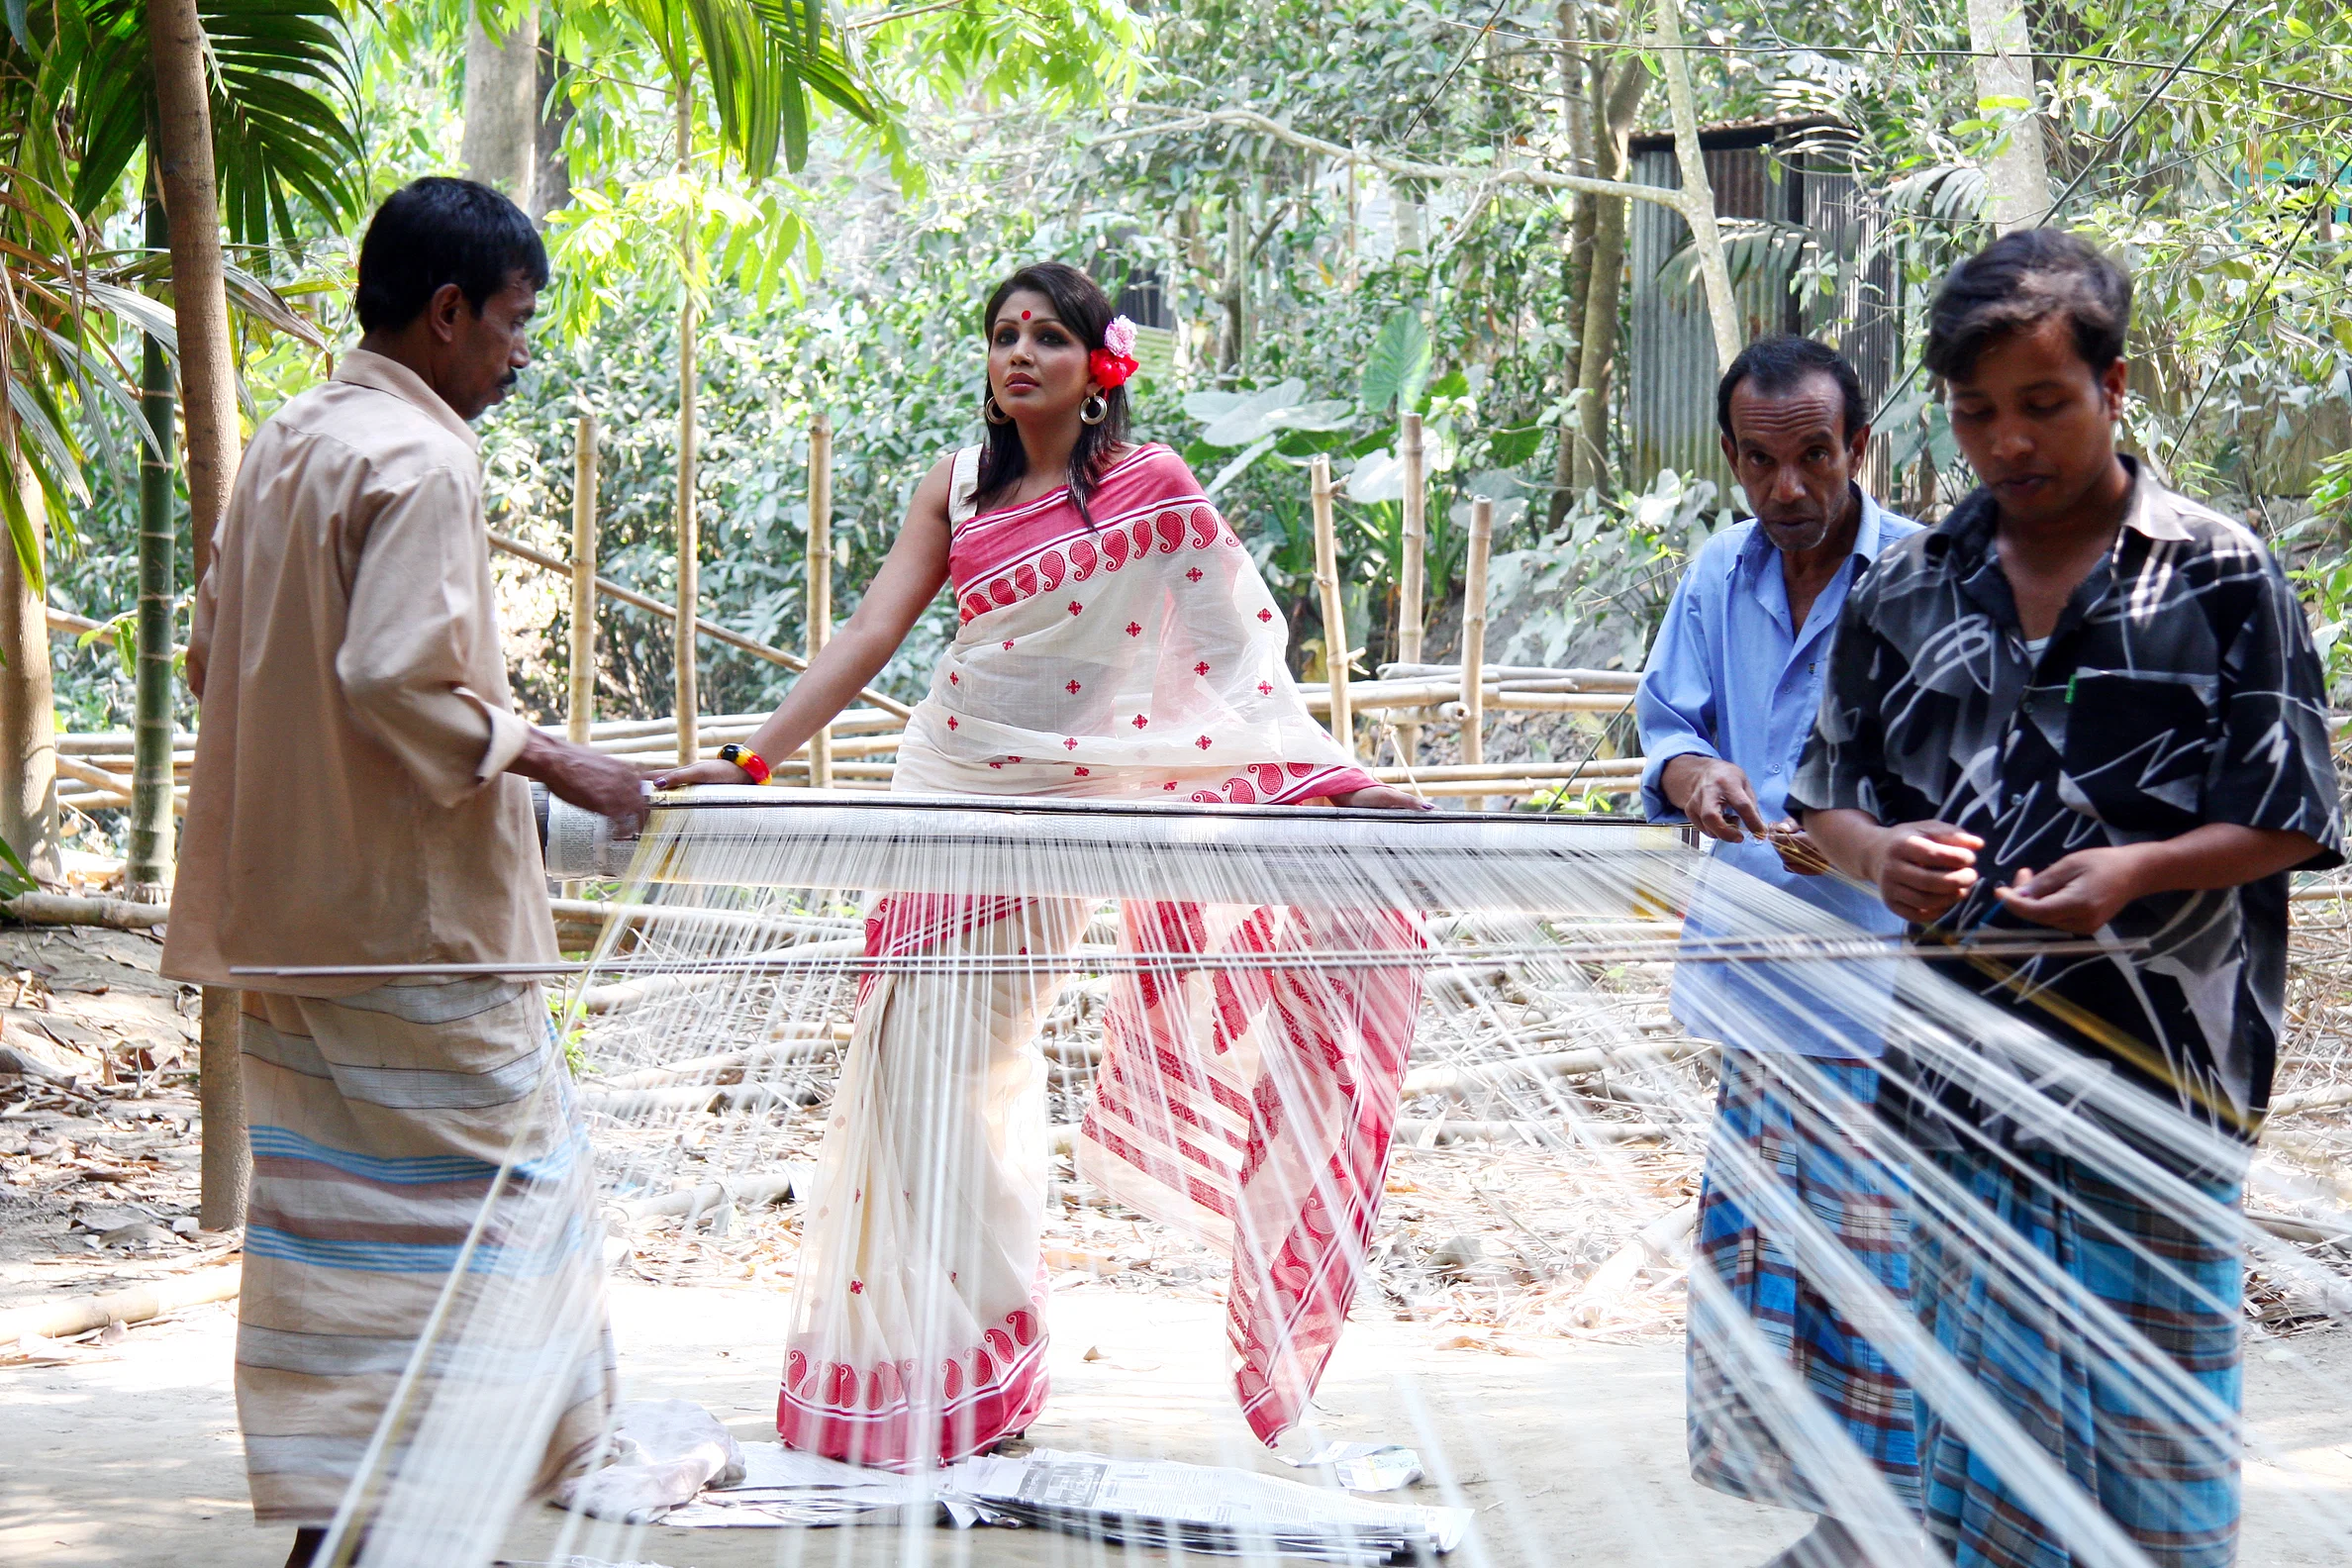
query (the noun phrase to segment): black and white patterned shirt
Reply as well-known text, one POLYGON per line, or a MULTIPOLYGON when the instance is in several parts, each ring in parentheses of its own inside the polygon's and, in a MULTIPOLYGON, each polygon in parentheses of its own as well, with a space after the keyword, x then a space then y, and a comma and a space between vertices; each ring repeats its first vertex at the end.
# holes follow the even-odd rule
MULTIPOLYGON (((2020 868, 2046 869, 2071 850, 2170 838, 2211 822, 2303 833, 2322 846, 2305 869, 2341 864, 2342 830, 2320 667, 2303 611, 2281 569, 2249 530, 2164 487, 2133 463, 2134 493, 2116 544, 2076 590, 2038 657, 2028 646, 1995 545, 1996 502, 1982 488, 1938 526, 1887 549, 1846 600, 1814 732, 1788 796, 1794 809, 1859 808, 1887 824, 1939 818, 1983 837, 1979 883, 1936 927, 1939 933, 2052 932, 2010 914, 1992 894, 2020 868)), ((2252 1138, 2268 1101, 2284 992, 2289 881, 2284 872, 2233 889, 2157 894, 2125 906, 2107 931, 2145 949, 2127 956, 2048 954, 2010 965, 1945 965, 1947 972, 2232 1136, 2252 1138)))

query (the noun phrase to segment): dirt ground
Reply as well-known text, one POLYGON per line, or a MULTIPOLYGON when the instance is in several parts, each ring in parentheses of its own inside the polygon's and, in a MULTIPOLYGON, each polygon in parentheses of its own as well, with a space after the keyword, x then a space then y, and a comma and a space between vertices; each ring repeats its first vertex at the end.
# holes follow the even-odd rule
MULTIPOLYGON (((1477 1522, 1458 1564, 1650 1564, 1665 1568, 1724 1568, 1761 1562, 1801 1532, 1802 1517, 1734 1502, 1691 1483, 1682 1460, 1682 1360, 1676 1346, 1503 1337, 1504 1349, 1445 1349, 1443 1329, 1374 1318, 1351 1324, 1320 1397, 1328 1437, 1406 1442, 1421 1451, 1432 1477, 1405 1496, 1473 1509, 1477 1522)), ((0 1391, 0 1562, 48 1568, 267 1568, 283 1556, 285 1533, 249 1524, 229 1378, 233 1314, 213 1306, 91 1351, 73 1364, 13 1370, 0 1391)), ((1219 1314, 1211 1304, 1142 1297, 1094 1283, 1056 1293, 1051 1370, 1056 1393, 1032 1442, 1285 1471, 1250 1440, 1222 1386, 1219 1314)), ((2352 1413, 2339 1400, 2352 1372, 2352 1334, 2327 1333, 2278 1342, 2250 1359, 2248 1405, 2267 1456, 2248 1465, 2245 1568, 2319 1568, 2338 1559, 2314 1538, 2303 1503, 2352 1493, 2352 1413)), ((650 1286, 617 1282, 613 1307, 629 1396, 696 1399, 749 1442, 767 1438, 783 1330, 783 1299, 769 1289, 650 1286)), ((920 1532, 876 1524, 841 1530, 601 1529, 563 1543, 564 1552, 675 1568, 746 1568, 771 1563, 1102 1564, 1102 1553, 1074 1539, 1025 1531, 920 1532)), ((543 1562, 554 1556, 563 1517, 535 1510, 510 1534, 508 1558, 543 1562)))

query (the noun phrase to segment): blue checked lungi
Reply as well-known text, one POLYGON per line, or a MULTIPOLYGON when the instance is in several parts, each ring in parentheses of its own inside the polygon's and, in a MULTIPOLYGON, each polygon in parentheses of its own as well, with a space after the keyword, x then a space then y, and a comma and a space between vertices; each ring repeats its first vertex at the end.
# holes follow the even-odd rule
MULTIPOLYGON (((1857 1261, 1900 1302, 1908 1300, 1911 1265, 1901 1172, 1888 1173, 1813 1107, 1834 1094, 1847 1100, 1838 1117, 1867 1123, 1876 1093, 1878 1071, 1868 1064, 1725 1050, 1721 1057, 1716 1119, 1710 1145, 1741 1147, 1853 1253, 1857 1261)), ((1774 1236, 1734 1194, 1738 1185, 1712 1151, 1703 1177, 1692 1268, 1711 1268, 1800 1383, 1813 1393, 1908 1507, 1917 1509, 1918 1477, 1911 1392, 1797 1264, 1790 1245, 1774 1236)), ((1715 1310, 1693 1295, 1688 1343, 1688 1442, 1693 1477, 1715 1490, 1756 1502, 1822 1514, 1834 1512, 1751 1405, 1732 1372, 1742 1353, 1715 1310)))
MULTIPOLYGON (((2237 1433, 2200 1422, 2194 1431, 2157 1413, 2084 1330, 2079 1316, 2041 1291, 1997 1289, 1979 1245, 1925 1222, 1913 1232, 1916 1309, 1940 1346, 2087 1490, 2159 1568, 2223 1568, 2235 1559, 2239 1504, 2237 1433)), ((2241 1253, 2217 1223, 2194 1231, 2074 1160, 2037 1150, 1997 1152, 1970 1150, 1932 1156, 1987 1212, 2114 1310, 2149 1348, 2170 1358, 2233 1414, 2242 1408, 2238 1323, 2243 1285, 2241 1253)), ((1918 1412, 1927 1527, 1958 1568, 2068 1568, 2076 1559, 1923 1401, 1918 1412)), ((2197 1182, 2218 1206, 2237 1207, 2239 1183, 2197 1182)))
POLYGON ((465 1467, 465 1481, 497 1490, 495 1471, 514 1470, 510 1492, 545 1490, 600 1442, 612 1393, 614 1358, 604 1324, 601 1228, 594 1212, 593 1159, 539 986, 488 978, 443 984, 398 984, 336 1000, 245 992, 241 1058, 253 1157, 234 1381, 256 1521, 324 1526, 336 1514, 505 1158, 516 1159, 468 1268, 463 1290, 410 1402, 392 1478, 397 1502, 409 1443, 444 1456, 473 1433, 514 1450, 465 1467))

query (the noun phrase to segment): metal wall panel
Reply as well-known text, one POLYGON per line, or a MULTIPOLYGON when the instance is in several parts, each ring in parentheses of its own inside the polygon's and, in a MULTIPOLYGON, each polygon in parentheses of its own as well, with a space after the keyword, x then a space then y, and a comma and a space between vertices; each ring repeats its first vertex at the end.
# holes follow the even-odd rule
MULTIPOLYGON (((1653 203, 1635 202, 1628 215, 1629 326, 1622 374, 1625 380, 1626 484, 1641 489, 1666 467, 1714 480, 1727 505, 1733 481, 1718 449, 1714 401, 1718 373, 1704 294, 1696 287, 1672 291, 1660 286, 1657 274, 1687 243, 1687 227, 1679 216, 1653 203)), ((1764 145, 1707 148, 1704 155, 1720 217, 1775 220, 1813 230, 1833 255, 1860 255, 1879 230, 1878 220, 1850 175, 1812 152, 1775 170, 1776 151, 1764 145)), ((1746 339, 1813 326, 1853 359, 1874 406, 1890 379, 1900 325, 1893 260, 1881 255, 1843 282, 1834 300, 1802 300, 1790 292, 1792 262, 1783 257, 1754 268, 1733 285, 1746 339)), ((1680 188, 1680 169, 1671 146, 1635 149, 1628 174, 1634 182, 1680 188)), ((1883 489, 1884 475, 1873 472, 1865 480, 1883 489)))

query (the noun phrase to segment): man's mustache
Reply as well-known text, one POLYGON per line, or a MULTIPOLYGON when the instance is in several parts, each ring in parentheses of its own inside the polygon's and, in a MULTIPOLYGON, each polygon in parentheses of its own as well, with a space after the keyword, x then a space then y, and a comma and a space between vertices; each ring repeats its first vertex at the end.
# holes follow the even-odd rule
POLYGON ((511 392, 519 385, 520 375, 520 369, 511 367, 498 383, 499 390, 511 392))

